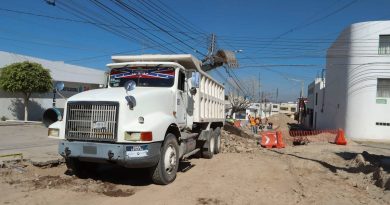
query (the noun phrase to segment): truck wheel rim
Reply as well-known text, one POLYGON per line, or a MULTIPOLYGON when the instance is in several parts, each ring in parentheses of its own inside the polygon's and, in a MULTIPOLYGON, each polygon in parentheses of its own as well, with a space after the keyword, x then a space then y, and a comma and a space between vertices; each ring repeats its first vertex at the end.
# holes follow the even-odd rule
POLYGON ((164 156, 164 163, 165 171, 169 174, 171 174, 175 167, 177 163, 176 158, 176 152, 175 148, 171 145, 170 144, 167 148, 167 149, 164 156))
POLYGON ((214 151, 215 140, 214 137, 211 137, 210 140, 210 147, 209 145, 210 149, 210 152, 213 153, 214 151))

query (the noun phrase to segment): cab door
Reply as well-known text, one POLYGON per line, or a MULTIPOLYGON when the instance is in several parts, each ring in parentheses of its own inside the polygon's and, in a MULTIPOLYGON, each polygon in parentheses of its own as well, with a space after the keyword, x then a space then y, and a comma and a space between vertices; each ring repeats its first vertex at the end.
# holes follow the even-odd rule
POLYGON ((186 124, 186 111, 187 103, 186 80, 185 73, 181 70, 179 70, 178 75, 178 81, 176 95, 176 117, 177 123, 179 127, 184 127, 186 124))

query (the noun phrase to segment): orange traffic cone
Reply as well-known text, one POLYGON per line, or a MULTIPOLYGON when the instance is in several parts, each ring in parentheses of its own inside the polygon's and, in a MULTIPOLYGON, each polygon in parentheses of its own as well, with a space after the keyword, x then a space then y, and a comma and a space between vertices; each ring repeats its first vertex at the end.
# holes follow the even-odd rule
POLYGON ((279 131, 278 130, 276 134, 277 136, 277 142, 276 147, 279 148, 285 148, 285 145, 283 141, 281 132, 279 131))
POLYGON ((341 128, 340 130, 339 128, 338 133, 335 140, 335 144, 340 145, 346 145, 347 143, 347 142, 344 136, 344 132, 341 128))

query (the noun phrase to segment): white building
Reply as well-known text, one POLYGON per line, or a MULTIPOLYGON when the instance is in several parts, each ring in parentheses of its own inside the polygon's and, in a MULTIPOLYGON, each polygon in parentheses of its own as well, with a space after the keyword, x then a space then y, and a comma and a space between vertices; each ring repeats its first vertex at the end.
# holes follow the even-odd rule
MULTIPOLYGON (((50 73, 54 81, 53 83, 61 81, 65 84, 64 90, 59 93, 65 97, 69 97, 85 90, 99 88, 99 85, 103 85, 106 84, 106 76, 104 71, 75 65, 65 64, 64 62, 52 61, 6 52, 0 51, 0 69, 7 65, 14 63, 26 61, 35 62, 40 64, 45 68, 50 70, 50 73)), ((18 119, 20 120, 24 118, 24 112, 22 96, 19 94, 8 93, 0 89, 0 117, 4 119, 18 119)), ((33 94, 29 104, 29 120, 41 120, 43 112, 47 109, 52 107, 53 92, 48 93, 40 94, 33 94)), ((65 100, 57 94, 56 107, 60 108, 64 107, 65 100)))
POLYGON ((323 99, 325 94, 325 79, 323 78, 316 78, 315 81, 310 84, 309 83, 308 90, 307 101, 305 114, 303 116, 303 123, 308 127, 313 129, 317 129, 317 124, 323 125, 325 122, 320 121, 325 119, 317 117, 322 113, 323 113, 324 103, 323 99))
MULTIPOLYGON (((312 119, 317 121, 313 125, 318 129, 335 129, 340 128, 344 129, 347 137, 362 140, 390 140, 390 34, 390 21, 374 21, 353 24, 343 31, 327 51, 326 76, 325 90, 322 96, 320 83, 319 89, 315 89, 315 93, 319 93, 318 98, 322 97, 315 106, 314 111, 318 114, 312 119)), ((317 86, 318 82, 314 84, 317 86)))
POLYGON ((297 111, 297 103, 295 102, 288 102, 286 103, 281 103, 279 107, 279 113, 284 114, 291 118, 294 118, 294 116, 297 111))

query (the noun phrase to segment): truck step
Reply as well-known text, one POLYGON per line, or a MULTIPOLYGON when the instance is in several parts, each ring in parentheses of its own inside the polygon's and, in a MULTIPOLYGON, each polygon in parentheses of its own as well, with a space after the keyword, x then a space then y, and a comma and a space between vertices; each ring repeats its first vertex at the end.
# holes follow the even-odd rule
POLYGON ((192 155, 193 155, 200 151, 200 148, 196 148, 196 149, 188 153, 183 155, 182 159, 185 159, 191 156, 192 155))

